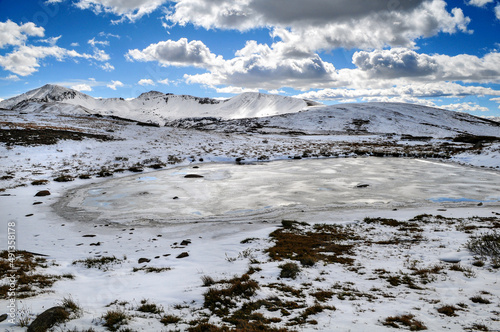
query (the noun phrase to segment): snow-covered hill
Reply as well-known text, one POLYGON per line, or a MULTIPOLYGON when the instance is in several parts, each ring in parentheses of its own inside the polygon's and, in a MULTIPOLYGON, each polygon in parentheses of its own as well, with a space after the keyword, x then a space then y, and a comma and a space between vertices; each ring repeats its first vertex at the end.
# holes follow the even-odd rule
POLYGON ((241 119, 200 125, 191 120, 183 121, 186 126, 195 126, 207 129, 216 129, 228 131, 246 131, 250 130, 262 133, 272 133, 289 132, 319 135, 352 134, 387 134, 421 136, 437 138, 452 137, 459 135, 493 136, 500 137, 500 123, 488 119, 476 117, 468 114, 417 105, 400 103, 354 103, 337 105, 309 107, 306 111, 251 119, 241 119))
POLYGON ((166 94, 155 91, 144 93, 132 100, 127 100, 120 98, 97 99, 77 91, 59 86, 49 84, 42 87, 0 102, 0 108, 12 109, 26 112, 43 111, 48 108, 52 111, 98 114, 105 116, 115 116, 143 122, 149 122, 163 125, 168 121, 185 118, 215 117, 223 119, 231 119, 270 116, 281 114, 297 112, 307 108, 308 102, 301 99, 256 93, 245 93, 223 101, 207 98, 202 98, 185 95, 166 94), (72 110, 66 105, 73 105, 79 108, 72 110))

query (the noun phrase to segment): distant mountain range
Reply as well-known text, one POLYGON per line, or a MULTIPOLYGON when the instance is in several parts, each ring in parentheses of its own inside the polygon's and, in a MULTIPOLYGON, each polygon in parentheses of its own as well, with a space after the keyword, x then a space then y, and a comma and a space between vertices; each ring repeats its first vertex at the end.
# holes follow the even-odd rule
POLYGON ((145 123, 160 125, 168 125, 213 130, 270 133, 279 133, 288 132, 321 135, 358 134, 390 134, 435 137, 454 137, 459 135, 500 136, 500 123, 466 114, 418 105, 398 103, 371 103, 347 104, 327 106, 316 102, 290 97, 257 93, 244 93, 229 99, 223 100, 182 95, 165 94, 155 91, 144 93, 135 99, 111 98, 103 99, 95 98, 74 90, 55 85, 47 85, 0 102, 0 108, 21 112, 48 112, 77 115, 82 114, 89 114, 101 116, 112 116, 145 123))
POLYGON ((169 121, 186 118, 215 117, 223 119, 231 119, 270 116, 292 112, 297 112, 317 103, 295 98, 255 93, 245 93, 226 100, 221 100, 183 95, 166 94, 155 91, 144 93, 137 98, 126 100, 122 98, 114 98, 98 99, 77 91, 60 86, 47 84, 40 88, 32 90, 15 97, 0 102, 0 107, 15 110, 27 112, 40 111, 44 110, 70 112, 74 114, 82 113, 95 114, 106 116, 116 116, 133 120, 156 123, 162 125, 169 121))

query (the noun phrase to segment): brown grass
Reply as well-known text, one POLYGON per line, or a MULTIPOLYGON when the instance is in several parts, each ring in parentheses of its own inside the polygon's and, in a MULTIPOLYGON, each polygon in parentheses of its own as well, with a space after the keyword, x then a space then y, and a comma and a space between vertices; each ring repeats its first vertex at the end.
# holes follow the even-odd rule
POLYGON ((274 246, 267 249, 271 259, 280 261, 286 259, 295 260, 301 262, 305 266, 309 266, 314 262, 321 260, 330 263, 336 263, 352 265, 355 259, 349 257, 345 257, 353 255, 353 244, 343 244, 342 242, 349 240, 358 240, 359 238, 352 229, 343 226, 331 225, 315 225, 312 229, 308 227, 309 230, 300 229, 292 227, 286 228, 281 228, 271 233, 270 236, 275 242, 274 246))

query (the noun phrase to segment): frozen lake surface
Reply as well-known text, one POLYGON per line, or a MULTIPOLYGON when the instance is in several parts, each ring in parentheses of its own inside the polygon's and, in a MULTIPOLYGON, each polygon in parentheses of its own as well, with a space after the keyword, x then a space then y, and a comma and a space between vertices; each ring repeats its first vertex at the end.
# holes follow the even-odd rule
POLYGON ((115 179, 78 188, 70 192, 56 207, 60 211, 83 220, 129 223, 165 223, 204 220, 224 221, 261 216, 276 217, 284 211, 315 211, 331 209, 370 208, 391 208, 432 205, 445 206, 500 202, 500 173, 456 165, 411 159, 395 158, 370 158, 287 160, 249 165, 223 164, 203 164, 196 168, 189 166, 115 179), (185 178, 189 173, 203 176, 196 178, 185 178))

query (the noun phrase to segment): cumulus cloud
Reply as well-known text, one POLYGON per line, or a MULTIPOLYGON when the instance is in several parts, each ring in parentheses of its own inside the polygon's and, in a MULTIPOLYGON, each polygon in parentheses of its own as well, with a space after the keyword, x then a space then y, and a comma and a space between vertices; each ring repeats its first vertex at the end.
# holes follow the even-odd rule
POLYGON ((7 22, 0 22, 0 49, 9 46, 13 46, 13 50, 9 53, 0 56, 0 67, 13 73, 22 76, 27 76, 37 71, 40 66, 40 63, 43 59, 52 57, 59 61, 63 61, 66 58, 77 58, 92 59, 98 61, 105 61, 109 60, 109 56, 104 51, 96 50, 93 55, 79 53, 73 50, 69 50, 56 45, 61 36, 39 39, 38 42, 46 43, 50 46, 34 46, 26 43, 29 36, 41 38, 45 36, 45 31, 43 27, 37 27, 34 23, 30 22, 20 25, 7 19, 7 22))
POLYGON ((5 21, 7 22, 0 22, 0 49, 10 45, 19 46, 25 43, 29 36, 43 37, 45 31, 43 27, 37 27, 34 23, 30 22, 20 25, 10 20, 5 21))
POLYGON ((142 86, 152 85, 153 86, 155 85, 154 81, 151 79, 142 79, 138 81, 138 84, 142 86))
POLYGON ((172 82, 167 78, 165 79, 156 81, 158 82, 158 83, 166 85, 170 85, 172 82))
POLYGON ((439 67, 435 59, 425 54, 419 54, 413 50, 400 48, 386 50, 382 50, 371 52, 362 51, 354 53, 352 62, 361 70, 370 72, 371 75, 382 79, 387 78, 421 76, 429 75, 435 73, 439 67))
POLYGON ((3 56, 0 54, 0 66, 6 70, 13 72, 15 74, 22 76, 27 76, 37 71, 40 66, 40 62, 45 58, 52 57, 58 61, 62 61, 66 58, 74 58, 93 59, 98 61, 102 61, 107 58, 102 54, 89 55, 84 53, 82 54, 75 51, 62 48, 58 46, 38 46, 25 45, 18 47, 12 52, 3 56))
POLYGON ((211 52, 209 48, 201 41, 194 40, 190 42, 185 38, 182 38, 177 41, 169 40, 150 45, 146 48, 142 50, 135 49, 127 51, 126 58, 130 61, 156 61, 165 66, 179 66, 177 67, 189 66, 207 68, 221 63, 223 60, 221 56, 217 56, 211 52))
POLYGON ((81 92, 82 91, 92 91, 92 89, 90 85, 86 84, 80 84, 72 86, 71 85, 71 89, 73 89, 81 92))
POLYGON ((271 27, 273 36, 277 37, 299 49, 306 49, 310 51, 334 49, 338 47, 353 48, 380 48, 387 45, 413 47, 415 38, 430 37, 440 32, 451 33, 458 31, 467 32, 467 26, 470 21, 459 8, 453 8, 448 12, 445 0, 421 0, 397 1, 375 0, 371 1, 357 0, 342 0, 338 1, 318 0, 305 1, 297 0, 256 0, 252 1, 212 0, 178 0, 174 8, 165 18, 176 24, 185 25, 189 23, 209 29, 213 28, 245 30, 261 27, 271 27))
POLYGON ((494 9, 495 15, 498 20, 500 20, 500 4, 499 4, 497 5, 496 5, 494 9))
POLYGON ((109 88, 113 90, 115 90, 119 87, 123 87, 125 85, 122 82, 117 80, 117 81, 112 80, 111 82, 112 83, 105 85, 109 88))
POLYGON ((456 56, 440 55, 431 55, 421 54, 409 49, 396 48, 388 50, 360 51, 354 53, 353 58, 353 62, 364 76, 354 70, 350 74, 357 74, 359 78, 365 78, 376 79, 379 83, 385 80, 392 80, 396 79, 400 82, 408 82, 409 80, 434 82, 439 81, 491 82, 500 80, 500 53, 496 52, 492 52, 480 57, 471 55, 461 54, 456 56))
POLYGON ((128 0, 124 1, 120 0, 78 0, 73 4, 80 9, 87 9, 92 10, 95 14, 110 13, 121 17, 121 19, 113 22, 117 23, 128 19, 130 22, 134 22, 142 17, 151 13, 168 1, 166 0, 128 0))

